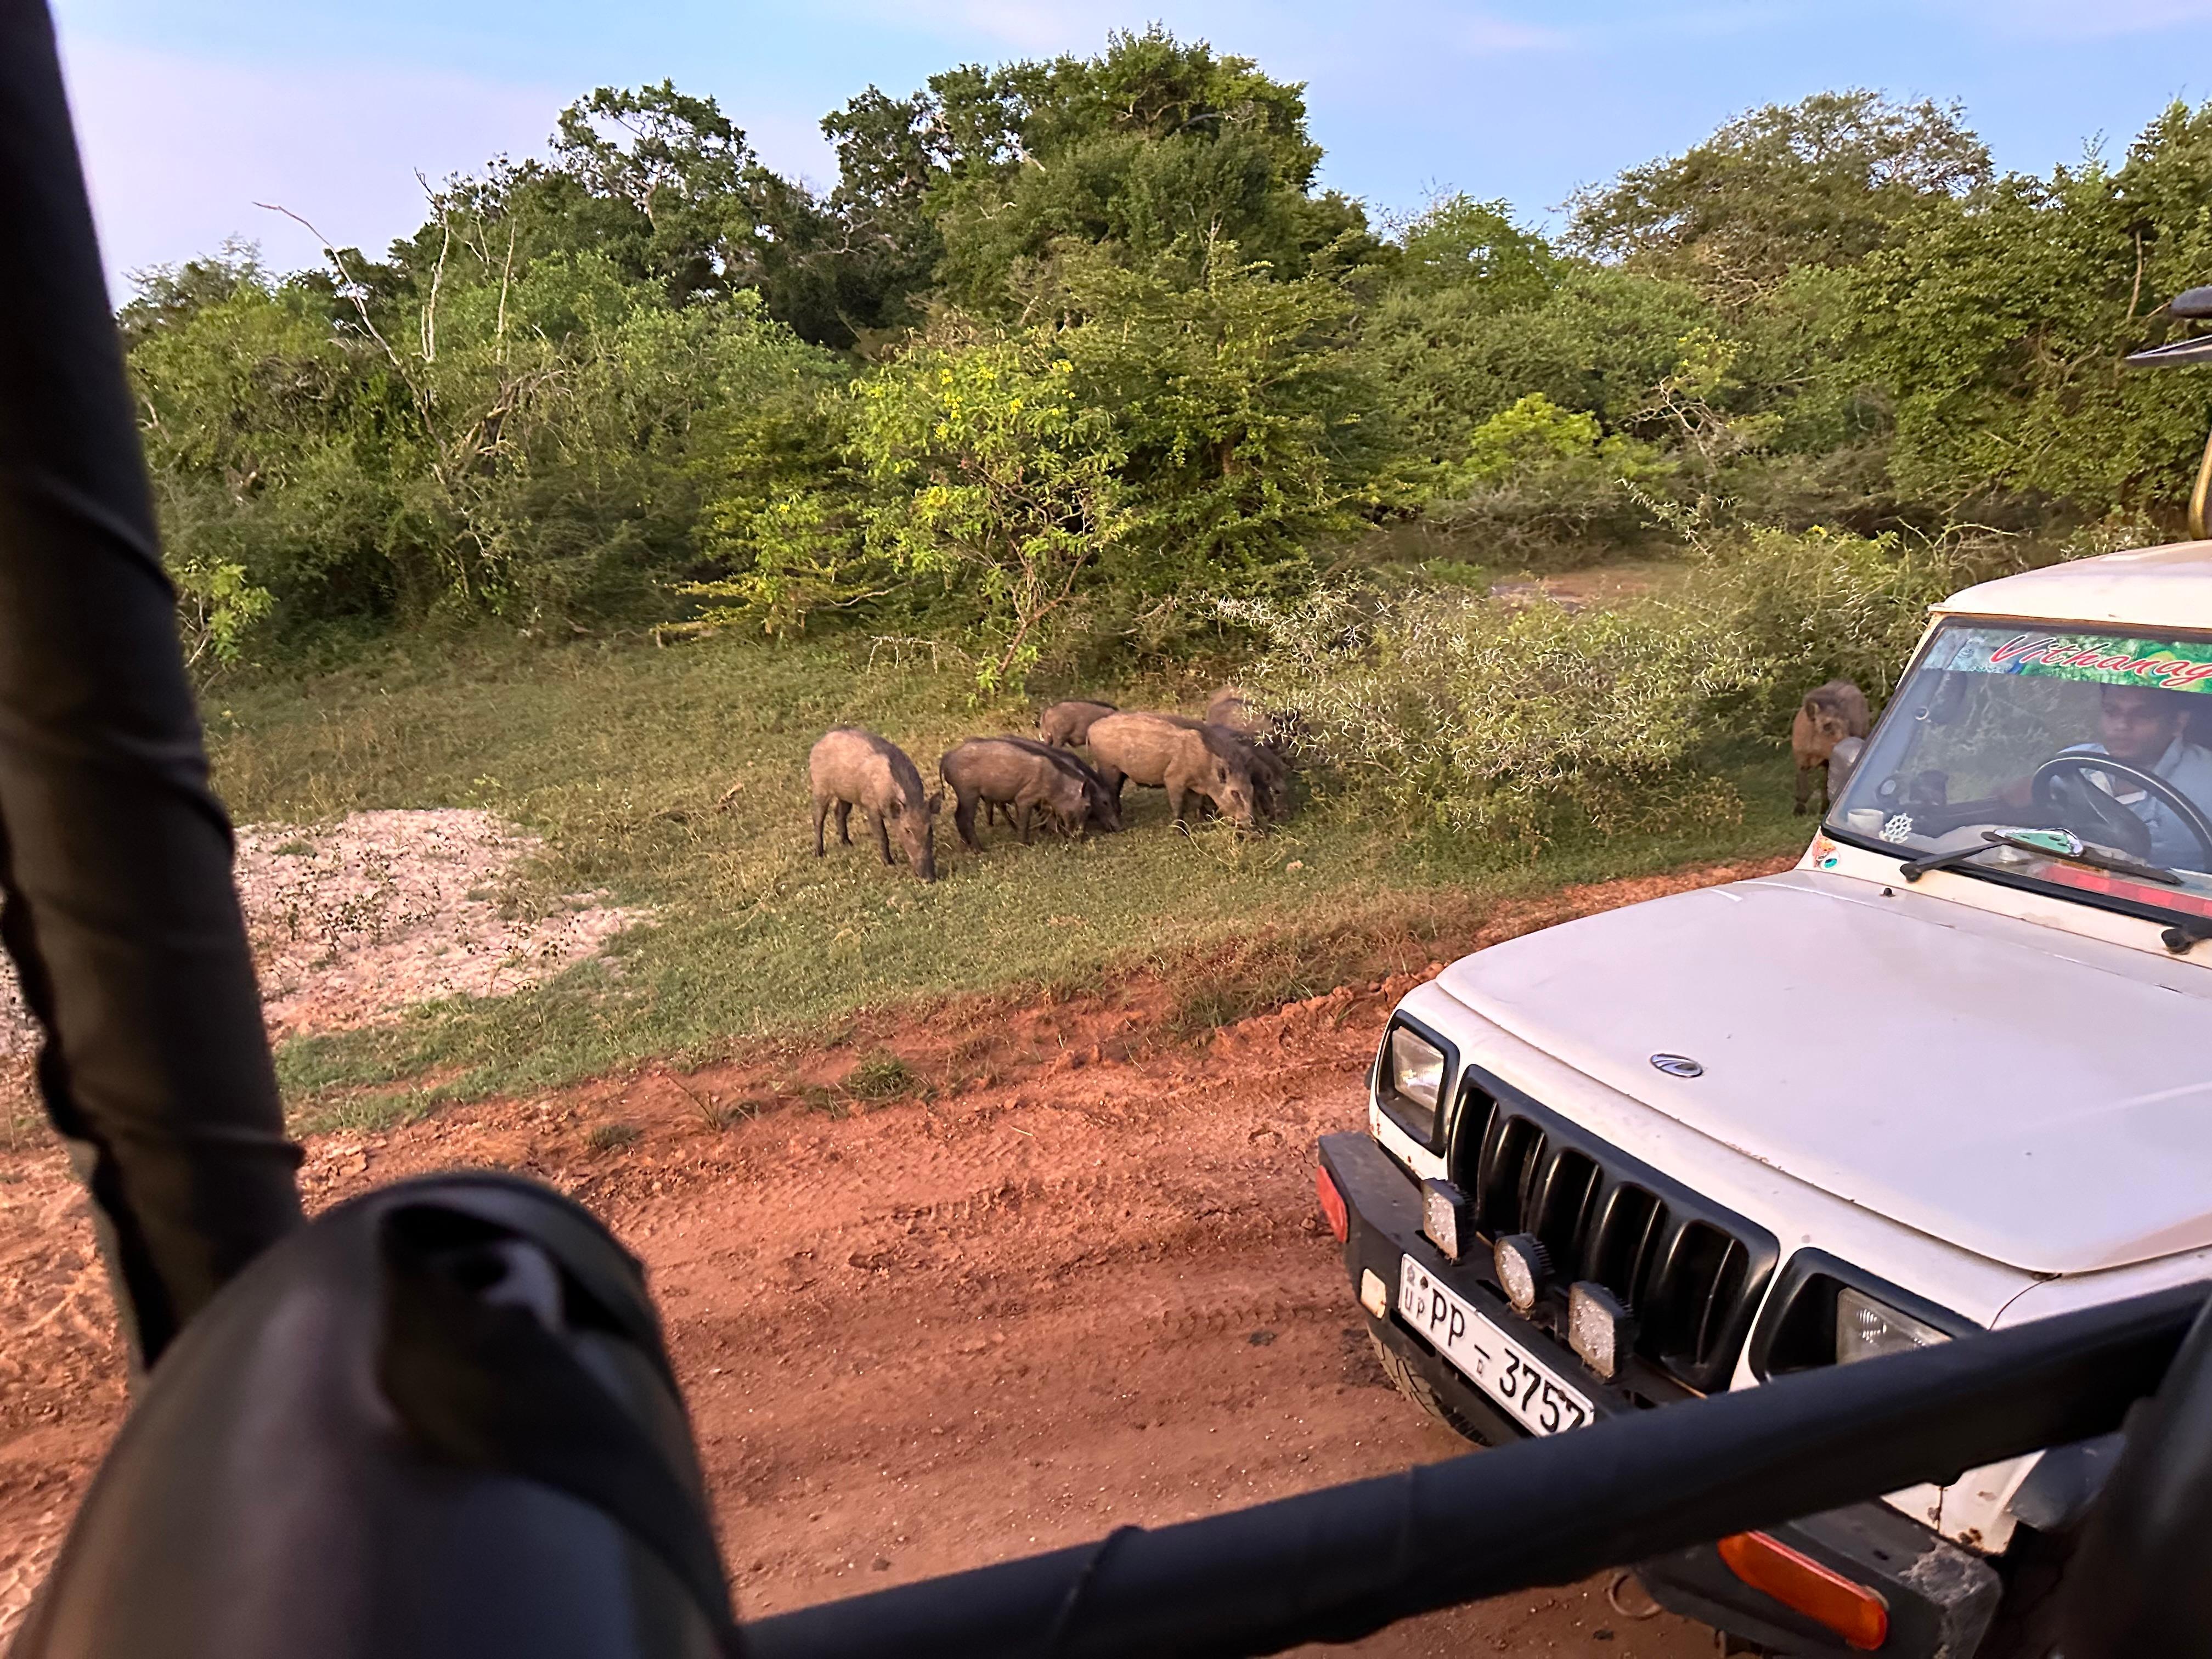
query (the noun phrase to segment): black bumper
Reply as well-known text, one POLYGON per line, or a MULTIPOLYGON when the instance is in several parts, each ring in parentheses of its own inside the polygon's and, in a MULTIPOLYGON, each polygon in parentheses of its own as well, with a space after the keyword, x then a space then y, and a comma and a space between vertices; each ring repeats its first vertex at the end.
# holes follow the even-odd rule
MULTIPOLYGON (((1349 1230, 1343 1256, 1356 1295, 1364 1273, 1373 1272, 1389 1291, 1390 1312, 1370 1326, 1485 1441, 1503 1444, 1525 1431, 1396 1315, 1401 1259, 1407 1255, 1589 1395, 1601 1417, 1640 1408, 1596 1377, 1564 1343, 1516 1313, 1483 1271, 1450 1263, 1422 1234, 1419 1190, 1413 1178, 1368 1134, 1353 1133, 1322 1137, 1320 1158, 1346 1206, 1349 1230)), ((1767 1535, 1886 1598, 1891 1630, 1880 1652, 1905 1659, 1970 1659, 1990 1624, 2002 1585, 1990 1565, 1881 1503, 1870 1503, 1770 1528, 1767 1535)), ((1710 1544, 1637 1565, 1638 1574, 1659 1603, 1780 1654, 1845 1654, 1853 1651, 1841 1639, 1737 1577, 1710 1544)))

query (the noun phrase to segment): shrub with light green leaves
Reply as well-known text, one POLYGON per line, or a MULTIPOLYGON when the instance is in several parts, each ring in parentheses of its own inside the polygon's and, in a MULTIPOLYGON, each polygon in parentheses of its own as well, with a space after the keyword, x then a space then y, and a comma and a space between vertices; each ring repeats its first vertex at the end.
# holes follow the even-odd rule
POLYGON ((2009 538, 1965 532, 1932 538, 1890 532, 1869 538, 1819 527, 1802 533, 1757 527, 1699 551, 1681 614, 1723 630, 1746 671, 1741 684, 1718 708, 1740 731, 1786 735, 1788 717, 1806 691, 1833 677, 1852 679, 1878 706, 1892 689, 1925 626, 1929 606, 1965 586, 2022 568, 2038 556, 2028 545, 2009 538))
POLYGON ((1547 602, 1519 608, 1465 593, 1422 592, 1374 605, 1337 592, 1295 608, 1231 606, 1235 621, 1261 629, 1269 645, 1251 678, 1271 706, 1295 709, 1311 757, 1349 786, 1380 798, 1412 818, 1491 837, 1528 854, 1570 829, 1659 829, 1692 816, 1707 821, 1741 812, 1732 790, 1697 764, 1708 732, 1704 714, 1720 697, 1741 690, 1743 672, 1721 632, 1653 605, 1579 613, 1547 602))
POLYGON ((1714 765, 1729 747, 1786 743, 1789 712, 1808 690, 1838 674, 1854 678, 1878 702, 1893 686, 1936 599, 2024 562, 2019 544, 1992 538, 1930 540, 1759 530, 1705 550, 1682 595, 1580 612, 1543 600, 1521 606, 1462 592, 1430 591, 1382 599, 1337 589, 1291 607, 1252 601, 1222 605, 1226 618, 1259 635, 1263 650, 1245 677, 1271 708, 1292 711, 1312 760, 1345 787, 1389 804, 1410 819, 1490 837, 1525 854, 1571 831, 1656 830, 1735 817, 1742 807, 1714 765))
POLYGON ((1516 553, 1577 540, 1617 541, 1650 526, 1638 491, 1659 483, 1672 470, 1654 447, 1622 434, 1605 433, 1595 415, 1561 408, 1542 392, 1531 392, 1476 427, 1462 461, 1446 471, 1428 514, 1432 523, 1455 532, 1486 535, 1499 550, 1516 553))

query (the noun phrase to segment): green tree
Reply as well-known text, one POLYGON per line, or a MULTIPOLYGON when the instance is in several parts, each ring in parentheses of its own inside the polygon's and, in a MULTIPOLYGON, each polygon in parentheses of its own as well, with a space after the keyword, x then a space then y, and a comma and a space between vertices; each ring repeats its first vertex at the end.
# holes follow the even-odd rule
POLYGON ((2012 174, 1966 200, 1931 205, 1894 245, 1872 254, 1852 276, 1850 293, 1856 343, 1896 402, 1897 445, 1893 470, 1899 487, 1954 513, 2044 500, 2081 517, 2175 506, 2186 491, 2212 400, 2212 386, 2190 374, 2141 374, 2122 367, 2124 354, 2179 332, 2163 301, 2212 274, 2212 219, 2202 206, 2212 179, 2212 107, 2174 105, 2148 126, 2116 170, 2093 161, 2039 179, 2012 174))
POLYGON ((1179 270, 1130 271, 1099 258, 1073 267, 1063 296, 1066 319, 1055 347, 1073 363, 1077 395, 1113 424, 1122 456, 1131 521, 1114 560, 1115 578, 1134 591, 1155 594, 1232 582, 1243 586, 1303 569, 1316 539, 1348 530, 1404 498, 1397 441, 1375 387, 1349 349, 1352 304, 1339 283, 1321 275, 1286 283, 1237 258, 1235 248, 1217 245, 1200 281, 1187 285, 1179 270))
POLYGON ((858 387, 854 445, 877 485, 866 533, 872 547, 902 574, 972 591, 981 603, 988 644, 976 676, 984 690, 1018 690, 1026 670, 1037 660, 1053 619, 1074 599, 1080 581, 1127 532, 1127 490, 1119 472, 1125 458, 1110 419, 1078 400, 1073 363, 1046 337, 957 334, 925 342, 858 387))
POLYGON ((1568 268, 1541 235, 1517 226, 1505 201, 1476 201, 1459 192, 1440 198, 1407 226, 1397 244, 1401 255, 1393 276, 1395 286, 1425 294, 1444 290, 1463 293, 1495 312, 1526 308, 1542 304, 1566 274, 1568 268))
POLYGON ((1156 27, 1142 33, 1116 33, 1099 57, 963 68, 933 77, 926 90, 895 101, 873 90, 828 119, 857 202, 872 203, 911 237, 925 221, 941 250, 934 277, 945 296, 968 308, 1004 315, 1016 304, 1018 270, 1068 245, 1106 249, 1132 265, 1151 269, 1162 256, 1180 259, 1190 281, 1200 279, 1212 243, 1224 240, 1285 279, 1373 257, 1378 249, 1357 204, 1314 185, 1322 149, 1308 134, 1303 88, 1267 77, 1252 61, 1180 41, 1156 27))
POLYGON ((1456 465, 1478 427, 1531 393, 1540 393, 1560 409, 1594 415, 1607 430, 1626 428, 1647 408, 1654 387, 1679 364, 1683 338, 1720 320, 1711 301, 1688 284, 1636 271, 1575 264, 1538 304, 1502 307, 1480 283, 1388 291, 1371 307, 1362 329, 1361 354, 1372 381, 1384 389, 1406 438, 1421 460, 1436 468, 1456 465))
POLYGON ((1602 258, 1644 258, 1733 292, 1776 281, 1794 266, 1847 264, 1885 243, 1895 226, 1930 203, 1956 198, 1984 185, 1990 176, 1990 157, 1955 105, 1892 103, 1872 91, 1819 93, 1791 105, 1769 105, 1739 117, 1684 154, 1626 170, 1612 185, 1583 191, 1572 201, 1572 244, 1602 258))

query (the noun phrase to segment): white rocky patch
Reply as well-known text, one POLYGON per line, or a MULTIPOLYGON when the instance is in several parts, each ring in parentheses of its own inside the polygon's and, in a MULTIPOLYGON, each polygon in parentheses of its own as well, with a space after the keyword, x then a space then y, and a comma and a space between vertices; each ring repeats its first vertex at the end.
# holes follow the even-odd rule
MULTIPOLYGON (((597 953, 613 935, 647 918, 648 912, 607 905, 604 891, 566 896, 538 914, 501 914, 519 865, 542 850, 543 842, 483 810, 440 809, 362 811, 324 828, 267 823, 239 830, 235 877, 258 972, 265 1017, 272 1040, 389 1021, 412 1005, 456 995, 486 997, 511 994, 597 953)), ((0 959, 0 1092, 14 1093, 27 1082, 38 1040, 9 966, 0 959)))

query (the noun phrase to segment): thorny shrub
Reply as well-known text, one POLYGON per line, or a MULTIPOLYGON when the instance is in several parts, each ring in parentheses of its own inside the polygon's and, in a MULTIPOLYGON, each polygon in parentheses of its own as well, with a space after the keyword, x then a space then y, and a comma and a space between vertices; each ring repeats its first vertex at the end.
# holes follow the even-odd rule
POLYGON ((1717 629, 1649 607, 1579 614, 1552 605, 1511 610, 1473 594, 1432 592, 1372 603, 1338 592, 1289 610, 1240 605, 1235 619, 1262 629, 1271 641, 1254 678, 1272 705, 1297 709, 1302 738, 1318 761, 1407 814, 1534 853, 1576 820, 1602 831, 1662 827, 1692 812, 1706 819, 1741 811, 1726 782, 1699 772, 1693 757, 1707 735, 1702 711, 1746 685, 1717 629))
POLYGON ((1273 709, 1290 713, 1313 762, 1417 821, 1485 836, 1527 856, 1571 830, 1647 832, 1740 817, 1743 804, 1712 763, 1724 745, 1786 734, 1788 712, 1808 689, 1838 673, 1856 679, 1877 700, 1892 688, 1936 599, 2028 562, 2021 546, 1990 536, 1929 540, 1759 530, 1699 548, 1684 593, 1602 611, 1577 611, 1548 603, 1514 609, 1471 593, 1433 591, 1391 597, 1339 587, 1293 605, 1224 601, 1224 618, 1258 634, 1264 646, 1247 679, 1273 709))

